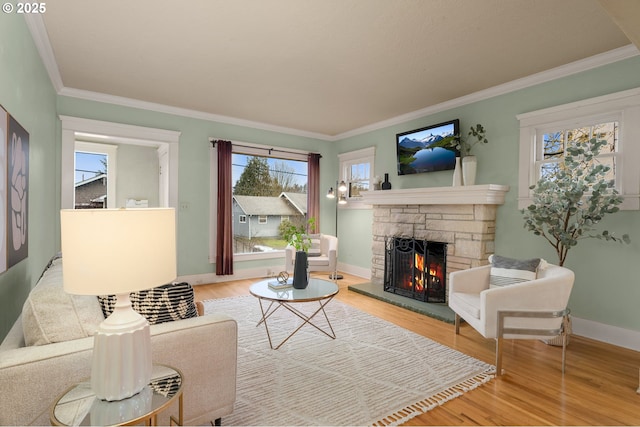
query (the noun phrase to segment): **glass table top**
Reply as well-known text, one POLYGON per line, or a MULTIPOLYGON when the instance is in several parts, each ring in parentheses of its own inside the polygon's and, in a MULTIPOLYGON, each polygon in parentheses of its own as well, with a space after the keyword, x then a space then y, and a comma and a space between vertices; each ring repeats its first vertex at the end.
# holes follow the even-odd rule
POLYGON ((133 420, 140 419, 149 414, 157 411, 169 404, 180 391, 182 386, 182 374, 175 369, 164 365, 153 365, 151 382, 139 393, 129 398, 119 401, 110 402, 101 400, 95 396, 91 389, 90 380, 84 381, 71 388, 55 403, 52 413, 53 417, 52 421, 54 425, 114 425, 123 424, 133 420))
POLYGON ((277 281, 276 277, 252 284, 250 288, 250 293, 256 297, 270 300, 279 301, 300 302, 321 300, 331 297, 338 293, 338 288, 337 284, 331 281, 315 278, 310 278, 307 288, 301 289, 290 288, 277 290, 272 289, 268 286, 270 281, 277 281))

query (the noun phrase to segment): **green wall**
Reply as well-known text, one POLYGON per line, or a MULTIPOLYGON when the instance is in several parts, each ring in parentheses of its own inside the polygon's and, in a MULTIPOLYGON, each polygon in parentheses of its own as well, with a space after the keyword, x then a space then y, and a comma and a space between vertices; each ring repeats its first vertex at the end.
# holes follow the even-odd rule
MULTIPOLYGON (((335 157, 335 144, 315 139, 282 134, 273 132, 144 110, 107 104, 68 97, 59 96, 57 104, 58 114, 63 115, 163 129, 181 132, 179 143, 178 182, 179 205, 188 204, 188 210, 177 210, 178 224, 178 275, 205 274, 215 272, 215 265, 208 262, 209 240, 209 189, 210 177, 209 152, 210 148, 209 137, 221 138, 250 143, 320 152, 323 157, 321 161, 321 189, 330 187, 335 173, 334 165, 330 163, 335 157)), ((322 232, 334 225, 333 206, 323 199, 321 209, 320 221, 322 232)), ((234 270, 239 270, 261 266, 270 266, 273 261, 248 261, 236 263, 234 270)))
MULTIPOLYGON (((517 208, 519 129, 517 114, 640 86, 640 56, 558 80, 349 138, 334 143, 262 130, 60 96, 56 96, 22 16, 1 14, 0 19, 0 102, 25 128, 30 134, 29 258, 0 275, 0 338, 4 336, 20 312, 24 300, 51 255, 59 250, 60 138, 59 114, 106 121, 180 131, 179 154, 179 203, 188 203, 190 209, 178 211, 178 275, 210 274, 215 268, 208 260, 209 222, 209 136, 253 143, 320 152, 323 156, 321 163, 321 190, 333 186, 338 175, 337 154, 376 145, 376 175, 389 172, 394 189, 451 185, 451 171, 400 177, 396 174, 394 137, 396 133, 454 118, 460 118, 463 130, 476 123, 485 124, 491 142, 478 150, 478 183, 506 184, 511 187, 505 205, 499 208, 496 241, 497 252, 523 257, 542 256, 553 263, 556 255, 547 243, 524 230, 522 218, 517 208)), ((633 244, 624 246, 593 240, 584 241, 570 252, 566 265, 575 271, 577 278, 571 302, 572 311, 576 316, 602 323, 640 331, 640 318, 636 314, 636 304, 640 296, 640 287, 635 283, 640 267, 636 262, 640 254, 640 211, 620 213, 606 220, 604 226, 619 234, 630 233, 633 244)), ((341 209, 339 213, 340 263, 364 270, 370 268, 372 211, 341 209)), ((335 207, 334 202, 321 198, 321 231, 333 233, 335 225, 335 207)), ((237 270, 268 265, 274 261, 238 262, 237 270)))
MULTIPOLYGON (((342 153, 370 146, 376 146, 375 174, 382 176, 384 172, 389 172, 393 189, 441 186, 451 186, 452 171, 403 176, 397 176, 395 161, 395 134, 401 132, 456 118, 460 119, 463 133, 476 123, 482 123, 487 130, 489 144, 475 149, 478 160, 477 184, 505 184, 510 186, 505 204, 498 209, 496 240, 496 252, 522 258, 540 256, 553 263, 558 263, 555 251, 546 241, 524 230, 522 216, 517 206, 518 163, 519 155, 519 123, 515 115, 526 112, 629 89, 640 86, 640 56, 629 59, 578 74, 449 110, 401 124, 345 139, 339 142, 338 152, 342 153)), ((620 235, 629 233, 633 242, 629 245, 620 245, 592 239, 585 240, 570 251, 565 265, 576 272, 576 281, 570 303, 573 314, 578 317, 623 328, 640 331, 640 318, 637 314, 637 303, 640 299, 640 287, 637 282, 640 275, 640 211, 624 211, 605 219, 601 226, 620 235)), ((348 238, 349 263, 364 267, 370 264, 371 254, 365 250, 358 254, 357 247, 367 247, 371 242, 371 227, 363 231, 362 223, 371 223, 371 212, 355 211, 341 216, 340 228, 341 261, 348 262, 343 257, 343 236, 348 238), (357 228, 358 234, 344 235, 357 228)))
POLYGON ((59 148, 60 132, 57 125, 55 108, 56 96, 22 16, 2 13, 0 17, 0 104, 29 132, 29 153, 28 238, 29 253, 27 258, 0 275, 0 340, 4 337, 21 311, 23 302, 51 256, 58 250, 57 235, 58 224, 57 219, 59 192, 59 179, 60 157, 59 148))

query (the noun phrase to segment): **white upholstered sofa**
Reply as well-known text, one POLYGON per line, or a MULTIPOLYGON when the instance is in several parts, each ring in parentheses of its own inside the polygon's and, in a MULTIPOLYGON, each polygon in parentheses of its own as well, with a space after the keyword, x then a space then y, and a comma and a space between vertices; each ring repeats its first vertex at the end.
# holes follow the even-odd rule
MULTIPOLYGON (((308 272, 316 271, 327 272, 335 275, 337 271, 338 245, 338 238, 334 236, 325 234, 320 234, 316 237, 318 241, 317 256, 312 256, 311 251, 308 260, 308 272)), ((289 245, 285 248, 285 270, 292 273, 294 268, 295 254, 296 250, 293 246, 289 245)), ((312 236, 312 240, 316 240, 315 236, 312 236)))
MULTIPOLYGON (((0 346, 0 425, 48 425, 50 406, 58 396, 74 384, 90 376, 93 339, 91 335, 103 317, 97 298, 89 296, 72 296, 65 293, 62 287, 62 259, 54 259, 26 300, 22 314, 0 346), (25 320, 26 341, 42 344, 25 346, 25 333, 22 328, 25 320), (45 310, 38 306, 43 298, 47 302, 45 310)), ((177 367, 183 374, 184 420, 187 425, 197 425, 215 421, 233 412, 236 395, 237 325, 233 319, 223 314, 215 314, 150 325, 153 362, 177 367)), ((177 404, 161 413, 157 422, 168 425, 168 415, 177 415, 177 404)))

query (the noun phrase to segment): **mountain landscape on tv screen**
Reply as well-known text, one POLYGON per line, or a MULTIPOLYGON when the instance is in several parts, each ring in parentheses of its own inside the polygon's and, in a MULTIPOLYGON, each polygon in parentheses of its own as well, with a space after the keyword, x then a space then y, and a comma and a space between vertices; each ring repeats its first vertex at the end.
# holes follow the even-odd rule
POLYGON ((435 134, 431 133, 425 136, 420 135, 422 132, 402 136, 398 143, 397 151, 398 153, 398 174, 401 175, 436 171, 453 169, 455 166, 455 158, 456 154, 454 150, 445 148, 454 137, 453 126, 451 128, 435 134))

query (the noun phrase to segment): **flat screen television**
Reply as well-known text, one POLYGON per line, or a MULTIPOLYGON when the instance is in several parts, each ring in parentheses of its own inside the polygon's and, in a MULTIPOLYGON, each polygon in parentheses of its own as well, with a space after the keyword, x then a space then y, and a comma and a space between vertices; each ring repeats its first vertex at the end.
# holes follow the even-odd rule
POLYGON ((455 168, 455 159, 458 154, 457 150, 443 147, 457 135, 459 135, 459 119, 445 122, 402 133, 396 134, 396 140, 398 175, 403 175, 446 170, 451 170, 455 168))

